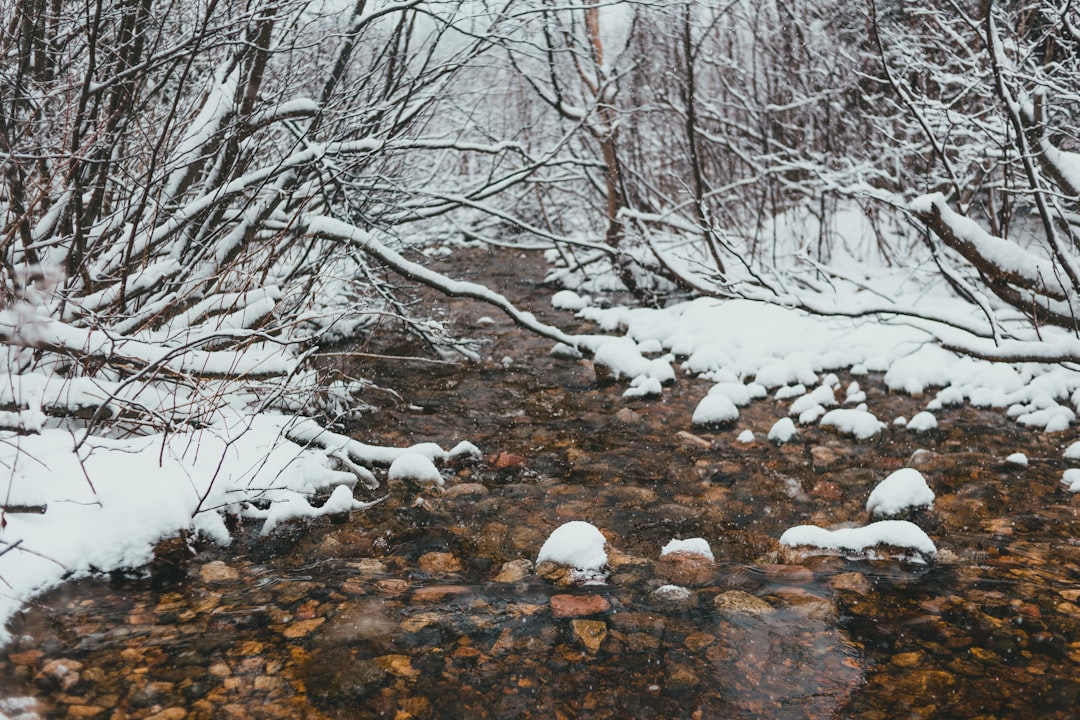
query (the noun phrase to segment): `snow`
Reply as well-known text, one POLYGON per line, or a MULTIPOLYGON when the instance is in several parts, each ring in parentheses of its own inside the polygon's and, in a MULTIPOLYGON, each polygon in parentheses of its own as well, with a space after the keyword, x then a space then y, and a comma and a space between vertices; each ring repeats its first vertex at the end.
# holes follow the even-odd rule
POLYGON ((933 414, 927 411, 921 411, 914 416, 906 423, 906 427, 910 430, 917 432, 925 432, 937 429, 938 426, 936 418, 933 414))
POLYGON ((894 472, 876 486, 869 496, 866 507, 867 511, 873 515, 894 516, 912 508, 928 507, 932 505, 935 495, 920 472, 912 468, 903 468, 894 472))
POLYGON ((388 471, 388 481, 411 481, 416 483, 440 486, 444 485, 444 480, 440 472, 430 458, 418 452, 406 452, 397 457, 391 464, 388 471))
POLYGON ((797 526, 784 532, 780 539, 780 544, 788 546, 810 546, 829 550, 861 552, 869 548, 881 545, 912 549, 929 556, 936 555, 937 551, 935 544, 918 526, 908 521, 896 520, 882 520, 863 527, 855 527, 832 530, 810 525, 797 526))
POLYGON ((698 555, 705 557, 711 561, 715 559, 708 542, 704 538, 696 537, 685 539, 673 539, 664 546, 661 551, 661 557, 674 553, 682 553, 698 555))
MULTIPOLYGON (((360 510, 372 506, 353 497, 358 474, 339 470, 343 463, 323 446, 288 440, 295 425, 303 438, 306 425, 289 416, 266 414, 247 416, 225 408, 207 428, 118 439, 90 437, 78 452, 73 452, 73 435, 66 430, 44 429, 39 435, 19 436, 9 432, 0 433, 0 466, 5 467, 5 504, 44 507, 44 514, 5 513, 6 525, 0 535, 0 574, 6 589, 0 596, 0 628, 22 601, 54 586, 67 576, 76 577, 123 568, 136 568, 151 560, 155 543, 189 529, 223 545, 231 541, 223 516, 227 514, 262 521, 264 533, 287 520, 360 510), (321 505, 312 505, 313 496, 330 495, 321 505)), ((366 448, 377 456, 403 452, 397 449, 380 449, 358 443, 349 449, 356 462, 375 463, 361 452, 366 448)), ((0 643, 8 639, 0 629, 0 643)))
POLYGON ((839 432, 853 436, 859 439, 868 439, 875 436, 886 426, 868 411, 856 409, 834 409, 825 414, 821 419, 820 424, 827 427, 835 427, 839 432))
POLYGON ((1064 471, 1062 481, 1067 487, 1070 492, 1080 492, 1080 468, 1071 468, 1064 471))
POLYGON ((692 416, 692 424, 697 425, 721 424, 736 421, 739 416, 739 412, 735 405, 727 395, 721 394, 707 394, 698 404, 692 416))
POLYGON ((1069 445, 1064 452, 1062 456, 1066 459, 1080 459, 1080 441, 1076 441, 1069 445))
POLYGON ((606 540, 601 532, 593 525, 584 521, 570 521, 555 529, 541 547, 536 560, 537 564, 547 561, 568 566, 580 571, 589 572, 600 572, 607 564, 608 560, 605 548, 606 540))
POLYGON ((1005 459, 1006 462, 1022 466, 1026 466, 1030 463, 1028 457, 1022 452, 1016 452, 1008 455, 1005 459))
POLYGON ((768 432, 768 440, 779 443, 786 443, 796 436, 798 431, 794 423, 791 418, 785 417, 776 421, 768 432))
POLYGON ((572 290, 562 290, 553 295, 551 302, 553 308, 575 311, 580 310, 592 304, 590 297, 580 295, 572 290))
POLYGON ((737 441, 744 444, 748 444, 754 442, 755 438, 753 431, 748 429, 743 431, 736 437, 737 441))

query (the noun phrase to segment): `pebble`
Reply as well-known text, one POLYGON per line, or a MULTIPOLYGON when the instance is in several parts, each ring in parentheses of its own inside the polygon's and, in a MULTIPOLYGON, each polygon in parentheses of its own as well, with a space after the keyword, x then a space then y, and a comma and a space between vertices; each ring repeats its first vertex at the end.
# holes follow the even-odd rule
POLYGON ((570 623, 573 634, 586 648, 590 654, 595 654, 600 648, 608 633, 607 625, 604 622, 596 620, 576 619, 570 623))
POLYGON ((430 552, 421 556, 418 561, 420 569, 426 573, 433 575, 447 575, 460 573, 463 569, 462 563, 454 554, 446 552, 430 552))
POLYGON ((557 594, 550 597, 550 605, 553 618, 570 618, 587 616, 607 612, 611 607, 610 601, 602 595, 596 594, 583 595, 557 594))
POLYGON ((231 581, 235 580, 239 578, 239 573, 235 568, 228 566, 224 561, 212 561, 201 566, 199 570, 199 576, 202 581, 208 583, 215 583, 231 581))
POLYGON ((740 590, 731 590, 718 594, 713 600, 715 608, 722 614, 732 616, 746 616, 759 617, 774 612, 773 606, 763 599, 740 590))
POLYGON ((531 561, 526 559, 518 559, 520 560, 508 561, 502 565, 499 573, 494 577, 495 582, 506 583, 514 583, 522 580, 531 572, 533 565, 531 561))

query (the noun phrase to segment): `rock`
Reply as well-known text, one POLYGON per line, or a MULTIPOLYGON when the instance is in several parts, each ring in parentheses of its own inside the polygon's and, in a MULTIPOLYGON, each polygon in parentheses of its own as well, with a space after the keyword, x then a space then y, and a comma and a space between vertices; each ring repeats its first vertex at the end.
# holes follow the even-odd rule
POLYGON ((105 712, 105 708, 100 706, 85 704, 73 704, 68 706, 67 711, 67 716, 75 718, 89 718, 96 717, 105 712))
POLYGON ((835 590, 853 592, 861 595, 865 595, 870 593, 872 589, 872 585, 864 573, 858 572, 847 572, 832 576, 829 580, 830 587, 835 590))
POLYGON ((420 675, 420 671, 414 668, 411 664, 411 660, 409 656, 397 654, 390 654, 381 656, 374 658, 374 662, 383 670, 388 673, 395 676, 405 678, 414 678, 420 675))
POLYGON ((825 468, 834 464, 838 460, 840 456, 838 452, 828 447, 822 446, 815 446, 810 449, 811 460, 812 464, 815 468, 825 468))
POLYGON ((291 623, 282 631, 282 635, 287 638, 294 639, 304 637, 310 633, 325 622, 325 618, 321 617, 318 617, 309 619, 296 621, 291 623))
POLYGON ((452 486, 446 490, 443 495, 445 499, 451 499, 468 496, 478 496, 487 495, 489 492, 488 488, 482 484, 469 482, 457 484, 452 486))
POLYGON ((656 563, 656 571, 658 575, 666 579, 672 584, 694 587, 698 587, 710 584, 716 576, 716 565, 713 560, 700 554, 679 551, 666 554, 656 563))
POLYGON ((426 573, 433 575, 445 575, 458 573, 462 571, 463 567, 460 561, 454 554, 445 552, 429 552, 420 557, 418 561, 420 569, 426 573))
POLYGON ((655 603, 663 609, 681 611, 692 609, 697 606, 697 597, 695 593, 687 588, 677 585, 663 585, 652 592, 652 597, 655 603))
POLYGON ((810 496, 815 498, 832 501, 838 501, 842 499, 843 495, 843 491, 836 483, 826 480, 818 480, 814 485, 810 492, 810 496))
POLYGON ((222 561, 212 561, 201 566, 199 572, 200 579, 204 582, 209 583, 230 581, 239 579, 239 572, 222 561))
POLYGON ((582 595, 558 594, 550 597, 550 605, 553 617, 560 618, 582 617, 602 613, 610 609, 611 604, 604 596, 596 594, 582 595))
POLYGON ((512 583, 520 581, 527 576, 532 569, 532 562, 526 558, 507 562, 502 565, 499 573, 494 577, 495 582, 506 583, 512 583))
POLYGON ((36 649, 17 652, 12 652, 7 655, 8 659, 12 664, 19 665, 32 665, 38 662, 45 653, 41 650, 36 649))
POLYGON ((774 608, 765 600, 740 590, 730 590, 716 596, 713 601, 716 608, 721 614, 729 616, 740 616, 759 617, 773 612, 774 608))
POLYGON ((703 632, 695 632, 686 636, 684 643, 687 648, 692 652, 696 653, 701 651, 714 643, 716 639, 714 635, 703 632))
POLYGON ((711 449, 711 442, 695 434, 685 431, 677 431, 676 436, 682 444, 703 449, 711 449))
POLYGON ((161 711, 146 717, 145 720, 182 720, 187 717, 187 712, 184 708, 178 707, 173 707, 161 711))
POLYGON ((632 409, 624 407, 619 410, 615 415, 616 419, 624 424, 631 425, 640 423, 642 419, 640 415, 632 409))
POLYGON ((594 620, 576 619, 571 621, 571 628, 574 635, 586 648, 590 654, 594 654, 598 651, 608 632, 606 624, 602 621, 594 620))
POLYGON ((347 563, 347 566, 355 570, 362 576, 374 576, 386 574, 388 570, 387 566, 381 561, 375 558, 363 558, 347 563))
POLYGON ((467 587, 458 585, 435 585, 417 589, 412 595, 412 602, 415 604, 435 603, 470 594, 471 590, 467 587))
POLYGON ((895 655, 891 658, 890 662, 894 665, 905 668, 913 668, 918 667, 924 663, 924 655, 920 652, 907 652, 895 655))
POLYGON ((506 452, 500 452, 492 455, 487 458, 488 464, 493 468, 498 470, 507 469, 518 469, 526 467, 526 458, 523 456, 506 452))
POLYGON ((48 661, 37 674, 35 680, 39 686, 46 688, 58 688, 66 693, 80 681, 83 664, 75 660, 63 658, 48 661))

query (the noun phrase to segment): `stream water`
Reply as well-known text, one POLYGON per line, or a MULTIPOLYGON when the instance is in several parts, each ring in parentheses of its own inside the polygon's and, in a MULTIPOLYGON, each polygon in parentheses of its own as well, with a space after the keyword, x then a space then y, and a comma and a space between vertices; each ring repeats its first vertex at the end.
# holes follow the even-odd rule
MULTIPOLYGON (((1079 501, 1061 487, 1061 451, 1074 435, 1026 431, 996 411, 953 406, 938 413, 939 430, 920 435, 894 427, 863 443, 810 426, 783 447, 765 441, 765 433, 791 402, 765 399, 743 408, 737 428, 692 428, 689 417, 710 385, 683 376, 657 400, 623 401, 623 387, 599 383, 590 364, 548 356, 549 343, 517 330, 491 310, 465 301, 440 301, 457 328, 491 337, 484 362, 468 366, 337 355, 326 361, 345 375, 370 377, 400 394, 372 393, 380 408, 348 428, 367 442, 392 445, 470 440, 484 451, 484 462, 455 470, 442 494, 390 484, 386 500, 363 513, 283 527, 264 537, 256 527, 239 527, 229 548, 164 542, 150 568, 73 582, 36 600, 9 625, 17 640, 0 652, 0 713, 15 717, 188 718, 1069 718, 1080 703, 1080 544, 1074 539, 1079 501), (783 553, 776 539, 793 524, 866 523, 866 495, 890 471, 917 466, 938 495, 934 507, 913 517, 942 551, 932 564, 783 553), (548 533, 567 520, 588 520, 607 535, 612 570, 604 583, 585 584, 531 563, 548 533), (669 539, 706 537, 717 561, 658 555, 669 539), (1026 467, 1004 461, 1019 450, 1031 460, 1026 467), (749 428, 757 435, 752 443, 736 442, 737 432, 749 428)), ((465 249, 445 261, 451 274, 485 280, 543 317, 569 324, 571 317, 544 310, 538 260, 465 249)), ((928 399, 887 393, 878 377, 859 377, 869 408, 882 419, 915 414, 928 399)), ((416 347, 362 347, 366 353, 401 356, 416 347)))

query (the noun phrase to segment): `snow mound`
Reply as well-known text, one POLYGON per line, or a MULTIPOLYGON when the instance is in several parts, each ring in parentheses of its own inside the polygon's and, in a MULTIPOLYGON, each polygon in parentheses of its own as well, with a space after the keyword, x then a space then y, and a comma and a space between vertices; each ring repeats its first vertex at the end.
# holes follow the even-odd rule
POLYGON ((1022 466, 1026 466, 1030 463, 1027 457, 1023 452, 1017 452, 1009 455, 1005 458, 1005 462, 1022 466))
POLYGON ((721 424, 736 421, 739 416, 739 412, 735 405, 727 395, 721 394, 708 394, 699 402, 692 416, 692 424, 697 425, 721 424))
POLYGON ((917 432, 924 432, 937 429, 938 425, 936 418, 933 414, 927 411, 921 411, 914 416, 907 423, 906 427, 910 430, 917 432))
POLYGON ((800 397, 793 402, 789 410, 788 414, 792 416, 800 416, 808 410, 818 407, 830 407, 836 405, 835 395, 833 390, 830 386, 822 385, 812 391, 800 397))
POLYGON ((388 471, 388 480, 410 481, 422 484, 428 484, 442 486, 444 482, 442 475, 429 457, 423 454, 411 451, 400 454, 391 464, 388 471))
POLYGON ((755 438, 753 431, 748 429, 742 431, 737 437, 737 441, 744 444, 748 444, 754 442, 755 438))
POLYGON ((593 301, 587 296, 583 296, 571 290, 561 290, 553 295, 551 299, 551 304, 553 308, 574 311, 580 310, 591 305, 593 301))
POLYGON ((607 565, 608 559, 605 548, 606 540, 601 532, 593 525, 584 521, 570 521, 555 529, 542 546, 536 560, 537 565, 545 561, 568 566, 580 571, 600 571, 607 565))
POLYGON ((798 432, 793 420, 787 416, 776 421, 768 432, 768 440, 778 443, 784 443, 788 442, 798 434, 798 432))
POLYGON ((863 527, 829 530, 816 526, 808 525, 798 526, 785 531, 780 539, 780 544, 792 547, 807 546, 830 550, 859 552, 881 545, 911 549, 929 556, 936 555, 937 551, 935 544, 919 527, 910 522, 899 520, 882 520, 863 527))
POLYGON ((1072 468, 1064 471, 1062 481, 1066 485, 1069 492, 1080 492, 1080 468, 1072 468))
POLYGON ((705 557, 711 561, 715 560, 712 552, 707 540, 699 537, 684 539, 673 539, 664 546, 661 551, 661 557, 674 553, 682 553, 698 555, 705 557))
POLYGON ((869 496, 866 507, 867 511, 874 515, 893 516, 911 508, 928 507, 932 505, 935 495, 920 472, 912 468, 903 468, 894 472, 876 486, 869 496))
POLYGON ((755 383, 744 384, 739 382, 719 382, 709 390, 709 395, 719 394, 727 396, 736 407, 744 407, 754 400, 766 397, 767 393, 762 385, 755 383))
POLYGON ((656 377, 638 376, 633 379, 631 383, 631 387, 624 391, 622 397, 628 399, 650 397, 657 397, 662 395, 662 384, 656 377))
POLYGON ((886 425, 878 420, 876 416, 866 410, 852 409, 835 409, 826 413, 821 419, 820 425, 830 427, 835 427, 839 432, 850 435, 863 440, 876 436, 886 425))
POLYGON ((1064 451, 1063 456, 1066 459, 1080 459, 1080 440, 1073 443, 1064 451))

